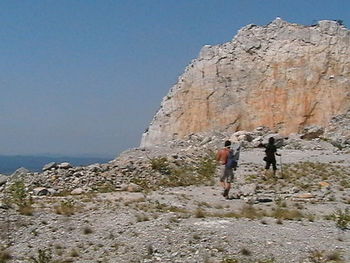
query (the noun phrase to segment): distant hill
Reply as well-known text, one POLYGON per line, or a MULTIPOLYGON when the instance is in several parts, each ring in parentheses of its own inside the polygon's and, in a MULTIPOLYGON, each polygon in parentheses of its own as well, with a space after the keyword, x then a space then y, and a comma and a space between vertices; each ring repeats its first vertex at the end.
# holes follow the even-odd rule
POLYGON ((14 172, 17 168, 23 167, 31 171, 35 172, 39 172, 46 163, 55 162, 59 163, 64 162, 68 162, 75 166, 87 165, 95 163, 105 163, 109 161, 114 158, 107 159, 109 158, 93 157, 73 157, 57 156, 59 157, 51 156, 26 156, 20 155, 12 156, 0 155, 0 173, 8 175, 14 172))

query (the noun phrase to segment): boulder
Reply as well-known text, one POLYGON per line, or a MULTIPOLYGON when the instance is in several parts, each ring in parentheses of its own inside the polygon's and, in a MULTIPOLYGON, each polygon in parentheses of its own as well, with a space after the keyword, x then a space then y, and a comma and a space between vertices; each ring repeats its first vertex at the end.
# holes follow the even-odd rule
POLYGON ((62 162, 64 163, 60 163, 58 166, 58 168, 63 169, 67 169, 72 168, 72 165, 71 164, 67 162, 62 162))
POLYGON ((324 133, 324 128, 320 126, 314 125, 305 127, 304 128, 302 132, 301 139, 309 139, 307 140, 318 138, 324 133))
POLYGON ((1 175, 0 173, 0 186, 5 184, 7 181, 9 177, 4 175, 1 175))
POLYGON ((236 132, 230 137, 230 141, 233 142, 250 142, 254 139, 253 138, 250 132, 244 131, 239 131, 237 132, 236 132))
POLYGON ((11 173, 11 179, 18 179, 18 177, 21 177, 26 175, 30 173, 31 172, 27 169, 23 167, 20 167, 22 168, 18 168, 12 175, 11 173))
POLYGON ((37 196, 44 196, 50 194, 49 190, 47 188, 43 187, 37 187, 33 189, 33 194, 37 196))
POLYGON ((57 168, 57 163, 55 162, 51 162, 43 166, 42 171, 45 171, 50 170, 54 168, 57 168))

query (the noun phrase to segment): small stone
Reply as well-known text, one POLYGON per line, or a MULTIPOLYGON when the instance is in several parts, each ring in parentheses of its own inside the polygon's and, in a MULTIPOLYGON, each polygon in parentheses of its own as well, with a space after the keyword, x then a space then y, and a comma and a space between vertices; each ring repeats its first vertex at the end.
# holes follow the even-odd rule
POLYGON ((310 193, 301 193, 303 194, 299 194, 294 197, 302 199, 308 199, 313 198, 316 196, 310 193))
POLYGON ((331 185, 327 182, 321 181, 323 182, 319 182, 319 185, 322 187, 328 187, 331 185))
POLYGON ((142 190, 142 189, 139 185, 132 183, 130 183, 127 188, 127 191, 130 192, 138 192, 142 190))
POLYGON ((73 195, 79 195, 85 192, 84 191, 82 188, 77 188, 71 191, 72 196, 73 195))

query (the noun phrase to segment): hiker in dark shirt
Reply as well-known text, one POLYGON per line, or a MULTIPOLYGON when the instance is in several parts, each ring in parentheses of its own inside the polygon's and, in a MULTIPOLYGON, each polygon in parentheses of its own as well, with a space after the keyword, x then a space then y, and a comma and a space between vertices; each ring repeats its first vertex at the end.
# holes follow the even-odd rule
POLYGON ((272 165, 273 171, 273 176, 275 177, 277 169, 275 155, 280 156, 282 156, 281 155, 277 153, 277 149, 274 143, 275 143, 275 139, 272 137, 270 137, 267 145, 264 145, 265 149, 265 153, 266 155, 264 158, 265 163, 266 161, 265 170, 265 176, 267 176, 268 171, 271 165, 272 165))

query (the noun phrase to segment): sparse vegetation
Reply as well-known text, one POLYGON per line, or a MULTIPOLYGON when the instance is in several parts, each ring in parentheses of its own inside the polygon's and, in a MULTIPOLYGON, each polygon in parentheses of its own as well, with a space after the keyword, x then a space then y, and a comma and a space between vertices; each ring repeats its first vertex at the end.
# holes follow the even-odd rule
POLYGON ((87 226, 86 225, 83 229, 83 233, 87 235, 88 234, 94 233, 93 232, 93 231, 91 227, 87 226))
POLYGON ((272 212, 271 216, 277 218, 277 219, 286 220, 298 220, 303 218, 304 216, 300 211, 293 209, 286 209, 278 207, 272 212))
POLYGON ((253 206, 251 205, 245 205, 241 207, 240 213, 241 217, 252 219, 260 218, 264 216, 266 214, 261 211, 260 211, 253 206))
MULTIPOLYGON (((270 177, 264 178, 258 175, 264 171, 259 171, 255 174, 246 175, 246 182, 252 183, 255 182, 260 184, 273 186, 278 182, 279 187, 287 186, 288 187, 294 187, 300 190, 309 192, 318 190, 328 184, 337 184, 341 187, 346 188, 350 188, 350 170, 347 166, 339 165, 332 163, 305 162, 298 163, 288 164, 283 165, 283 174, 280 174, 280 179, 270 177)), ((330 201, 335 201, 335 197, 330 195, 330 201)), ((336 188, 336 185, 332 186, 336 188)))
POLYGON ((51 263, 52 261, 52 253, 51 249, 44 248, 46 249, 38 249, 37 254, 37 256, 34 256, 30 257, 31 262, 36 263, 51 263))
POLYGON ((150 220, 148 216, 149 215, 143 214, 137 214, 136 217, 137 222, 149 221, 150 220))
POLYGON ((71 199, 67 199, 60 202, 60 205, 56 206, 54 206, 55 212, 58 214, 69 216, 74 214, 75 213, 77 209, 76 208, 73 200, 71 199))
POLYGON ((245 256, 251 256, 252 252, 248 249, 246 248, 242 248, 240 251, 241 254, 245 256))
POLYGON ((70 255, 72 257, 79 257, 79 251, 77 249, 73 248, 72 250, 71 248, 70 255))
POLYGON ((343 230, 347 229, 350 224, 350 211, 347 207, 345 210, 338 209, 332 214, 326 217, 326 219, 330 219, 334 221, 335 221, 337 227, 343 230))
POLYGON ((329 262, 338 263, 345 263, 339 251, 333 251, 329 252, 317 250, 314 250, 310 251, 308 258, 312 263, 325 263, 329 262))
MULTIPOLYGON (((275 263, 275 259, 273 258, 271 258, 255 259, 251 258, 242 260, 237 258, 230 257, 226 257, 220 262, 223 263, 275 263)), ((249 252, 247 251, 243 252, 245 253, 249 252)), ((241 252, 243 255, 242 251, 241 249, 241 252)), ((251 255, 249 254, 250 255, 245 255, 247 256, 251 255)))
POLYGON ((32 215, 34 210, 33 205, 32 207, 33 202, 31 197, 27 192, 24 182, 21 180, 16 180, 8 189, 8 196, 7 200, 5 200, 7 203, 14 204, 18 206, 18 210, 21 214, 26 215, 32 215))
POLYGON ((196 209, 194 214, 195 218, 202 218, 206 217, 206 215, 205 211, 200 208, 198 208, 196 209))
POLYGON ((171 169, 168 161, 166 157, 157 157, 159 158, 154 158, 150 160, 151 164, 151 168, 156 171, 163 175, 167 175, 171 174, 171 169))
POLYGON ((211 152, 206 156, 202 158, 199 162, 199 164, 196 170, 199 175, 200 175, 201 179, 201 180, 205 181, 212 182, 215 174, 216 169, 216 165, 215 156, 213 152, 211 152))
POLYGON ((172 187, 209 184, 211 186, 214 182, 214 176, 216 168, 216 164, 213 151, 208 153, 208 154, 200 158, 194 163, 189 164, 181 161, 170 162, 167 157, 158 157, 150 159, 151 170, 158 172, 162 176, 158 179, 154 179, 147 178, 139 178, 135 177, 130 181, 140 186, 145 190, 155 190, 161 186, 164 187, 172 187))
POLYGON ((239 260, 235 258, 234 258, 226 257, 228 258, 224 258, 221 262, 222 263, 239 263, 239 260))
POLYGON ((0 248, 0 263, 5 263, 12 259, 12 256, 8 250, 0 248))

